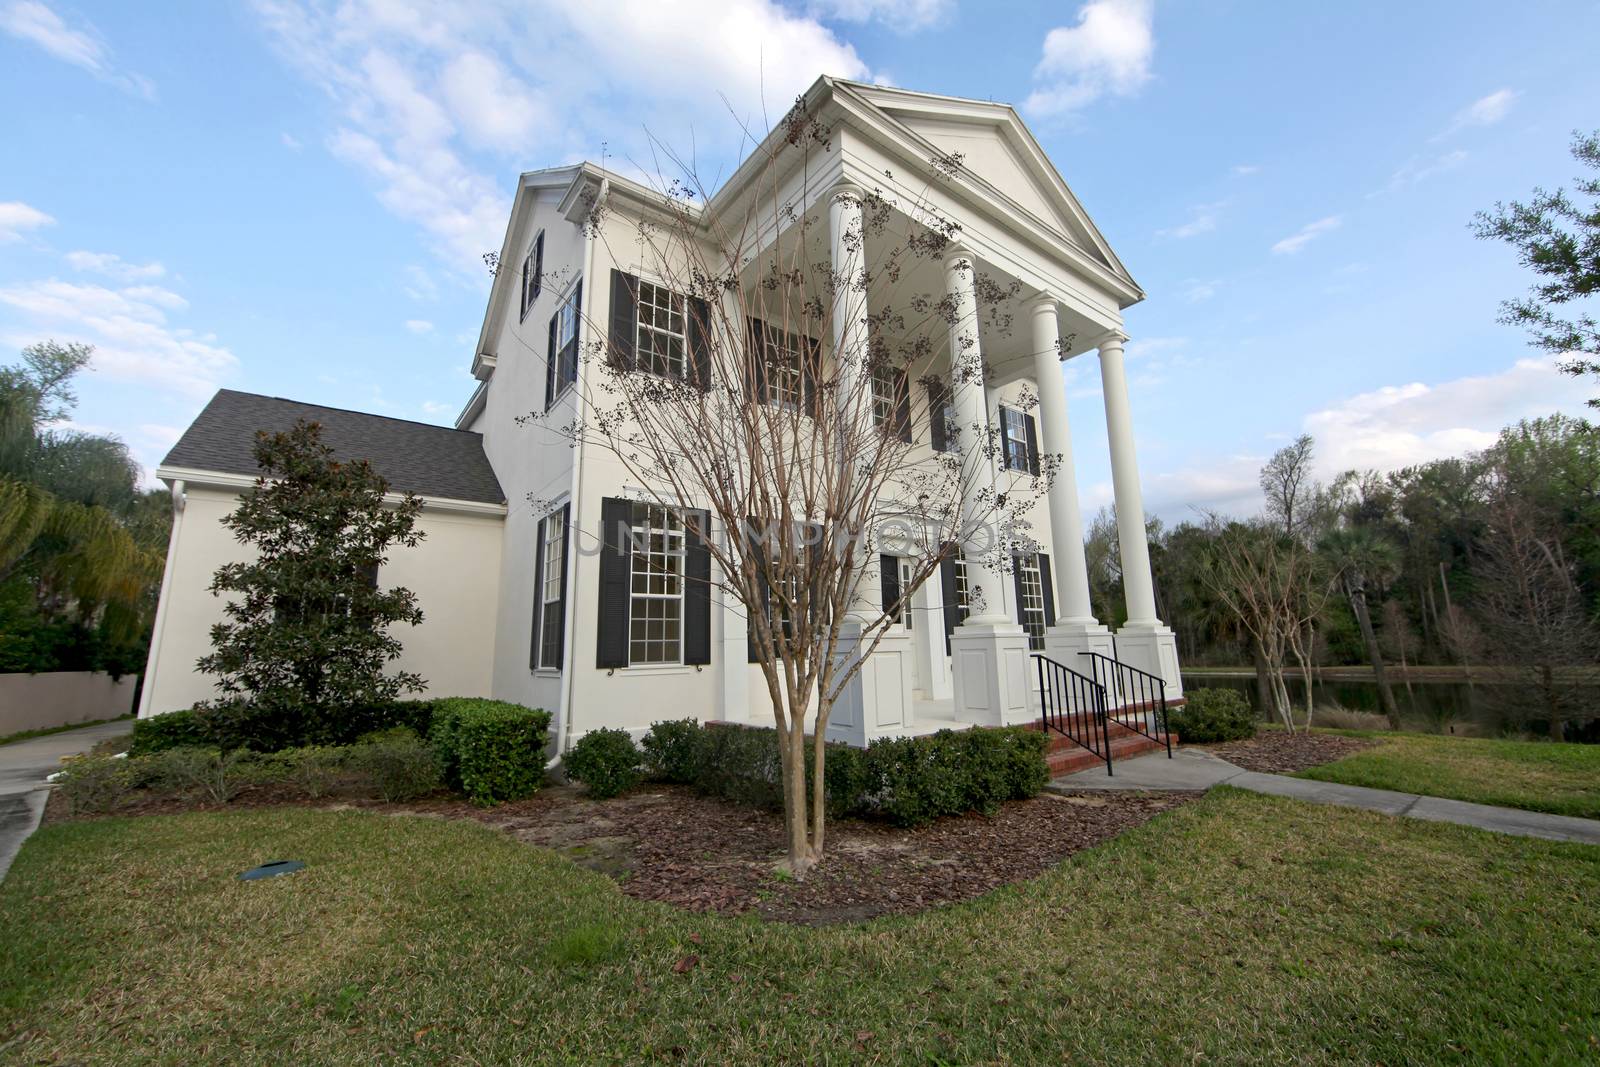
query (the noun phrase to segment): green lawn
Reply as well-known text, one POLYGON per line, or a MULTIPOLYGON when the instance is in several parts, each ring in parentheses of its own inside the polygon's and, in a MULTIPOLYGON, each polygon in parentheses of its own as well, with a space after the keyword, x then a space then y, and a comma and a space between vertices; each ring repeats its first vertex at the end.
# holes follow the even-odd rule
POLYGON ((1382 739, 1378 747, 1301 772, 1299 777, 1583 817, 1600 818, 1600 745, 1480 739, 1404 733, 1337 732, 1382 739))
POLYGON ((690 914, 624 897, 608 879, 475 823, 286 808, 53 825, 29 840, 0 891, 0 1061, 96 1063, 814 1063, 1287 1063, 1576 1062, 1600 1051, 1600 851, 1221 790, 1062 864, 1038 880, 953 908, 855 926, 810 929, 690 914), (255 884, 235 881, 237 870, 278 857, 307 860, 305 872, 255 884))

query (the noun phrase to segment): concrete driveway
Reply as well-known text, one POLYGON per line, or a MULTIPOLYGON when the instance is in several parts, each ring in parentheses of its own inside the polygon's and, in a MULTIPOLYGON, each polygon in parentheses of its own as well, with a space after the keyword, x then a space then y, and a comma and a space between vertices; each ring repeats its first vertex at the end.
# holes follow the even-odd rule
POLYGON ((0 880, 4 877, 22 842, 39 826, 49 789, 45 778, 59 769, 62 758, 86 752, 103 739, 131 733, 131 720, 122 720, 73 730, 0 746, 0 880))

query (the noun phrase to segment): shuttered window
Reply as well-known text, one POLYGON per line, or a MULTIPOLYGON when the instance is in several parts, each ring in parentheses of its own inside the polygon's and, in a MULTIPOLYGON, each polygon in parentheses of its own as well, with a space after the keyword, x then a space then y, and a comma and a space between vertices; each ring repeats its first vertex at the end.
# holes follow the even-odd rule
POLYGON ((581 278, 573 287, 551 318, 549 329, 546 393, 546 411, 577 380, 579 329, 581 315, 582 283, 581 278))
POLYGON ((541 637, 538 661, 540 667, 560 670, 563 664, 564 608, 566 585, 566 563, 568 536, 568 508, 564 507, 545 521, 543 548, 543 570, 539 593, 541 621, 541 637))
POLYGON ((630 664, 681 662, 685 549, 683 527, 680 519, 666 509, 647 504, 635 522, 630 576, 629 657, 630 664))
POLYGON ((702 535, 710 519, 704 511, 677 512, 655 504, 608 499, 602 501, 603 542, 600 557, 600 617, 596 665, 607 668, 654 664, 702 665, 710 662, 710 554, 702 535))
POLYGON ((944 383, 936 379, 927 381, 927 389, 930 432, 930 447, 937 452, 953 451, 956 446, 954 414, 949 392, 944 383))
POLYGON ((544 244, 544 232, 540 231, 531 246, 522 263, 520 283, 521 293, 520 318, 524 319, 542 291, 542 267, 544 244))
POLYGON ((1037 556, 1019 557, 1016 562, 1016 580, 1019 610, 1019 621, 1028 636, 1030 650, 1042 651, 1044 647, 1045 617, 1043 591, 1037 556))
POLYGON ((1036 438, 1035 420, 1032 415, 1003 406, 1000 409, 1004 454, 1004 464, 1006 469, 1027 473, 1039 474, 1039 466, 1036 438))
POLYGON ((909 382, 907 372, 887 366, 877 366, 871 374, 873 415, 875 425, 905 441, 911 441, 909 382))
POLYGON ((684 297, 661 286, 641 280, 638 285, 638 313, 635 351, 638 369, 664 377, 683 378, 687 375, 688 331, 684 297))

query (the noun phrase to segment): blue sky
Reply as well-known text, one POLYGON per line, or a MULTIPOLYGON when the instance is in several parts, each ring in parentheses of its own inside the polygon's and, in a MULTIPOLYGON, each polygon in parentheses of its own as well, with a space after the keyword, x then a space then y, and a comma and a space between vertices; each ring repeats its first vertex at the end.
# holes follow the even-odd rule
MULTIPOLYGON (((1495 323, 1497 302, 1528 285, 1509 250, 1472 238, 1473 211, 1572 179, 1570 131, 1600 125, 1600 7, 1550 1, 1511 12, 1503 3, 1315 4, 1109 0, 1049 5, 880 0, 503 3, 498 0, 107 4, 0 0, 0 351, 48 337, 96 343, 97 368, 82 385, 78 424, 119 434, 150 468, 217 387, 225 386, 449 424, 472 387, 467 371, 489 281, 478 254, 498 246, 517 172, 586 158, 643 159, 644 128, 672 144, 694 143, 710 170, 736 157, 739 136, 728 109, 759 122, 823 72, 1015 103, 1149 297, 1127 313, 1132 396, 1149 507, 1173 521, 1200 507, 1255 508, 1255 470, 1272 450, 1303 430, 1317 434, 1325 473, 1350 465, 1390 467, 1483 446, 1506 421, 1559 409, 1578 413, 1594 386, 1558 376, 1517 330, 1495 323)), ((1067 369, 1080 487, 1090 508, 1111 497, 1096 370, 1086 358, 1067 369)))

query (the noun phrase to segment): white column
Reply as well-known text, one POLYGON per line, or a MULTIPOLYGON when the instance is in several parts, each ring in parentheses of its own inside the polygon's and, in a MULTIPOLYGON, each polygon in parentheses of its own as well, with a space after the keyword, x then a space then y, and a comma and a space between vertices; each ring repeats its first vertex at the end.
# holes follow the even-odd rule
POLYGON ((1048 492, 1054 571, 1059 598, 1057 615, 1060 622, 1096 623, 1092 611, 1064 381, 1062 377, 1056 300, 1045 294, 1031 306, 1036 384, 1039 396, 1039 435, 1042 452, 1060 457, 1060 466, 1048 492))
POLYGON ((1030 696, 1027 634, 1007 612, 1005 589, 1011 577, 992 565, 1001 546, 990 505, 997 482, 995 465, 988 452, 990 422, 986 397, 984 361, 979 338, 975 281, 975 257, 956 246, 947 252, 945 262, 947 293, 953 305, 954 318, 950 332, 952 400, 967 491, 963 500, 963 546, 971 613, 951 636, 953 703, 957 720, 991 726, 1027 722, 1037 714, 1030 696))
POLYGON ((950 329, 952 406, 958 430, 963 466, 969 482, 962 510, 969 604, 976 605, 964 624, 989 625, 1015 622, 1005 611, 1005 576, 983 562, 995 554, 998 538, 994 515, 984 499, 992 499, 996 484, 995 463, 983 453, 988 443, 990 420, 985 383, 985 366, 980 346, 975 285, 975 259, 963 249, 954 246, 945 259, 947 295, 951 298, 955 320, 950 329))
POLYGON ((1174 634, 1157 618, 1140 484, 1122 349, 1127 338, 1116 330, 1098 342, 1117 516, 1127 620, 1116 636, 1116 653, 1119 660, 1163 679, 1169 699, 1179 697, 1182 692, 1174 634))
POLYGON ((1113 331, 1099 342, 1103 393, 1111 458, 1124 589, 1128 624, 1134 626, 1158 625, 1150 568, 1146 529, 1124 365, 1125 335, 1113 331))

